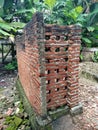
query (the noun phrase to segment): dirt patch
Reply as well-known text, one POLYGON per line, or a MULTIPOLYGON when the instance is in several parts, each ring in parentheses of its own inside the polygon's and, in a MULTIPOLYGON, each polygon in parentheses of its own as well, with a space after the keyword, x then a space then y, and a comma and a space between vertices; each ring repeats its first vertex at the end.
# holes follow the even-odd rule
POLYGON ((82 129, 80 130, 97 130, 98 126, 98 84, 95 82, 93 82, 87 79, 81 77, 80 80, 80 86, 79 90, 80 96, 79 95, 80 99, 81 104, 82 102, 83 108, 83 113, 80 115, 78 115, 74 117, 73 118, 74 123, 82 129))
MULTIPOLYGON (((79 94, 80 102, 82 103, 83 107, 83 113, 80 115, 74 117, 73 119, 74 123, 76 123, 79 127, 80 125, 81 130, 97 130, 98 128, 98 82, 94 80, 87 79, 83 77, 80 77, 79 82, 80 85, 79 90, 79 94)), ((92 73, 90 74, 98 75, 98 63, 90 62, 82 62, 84 63, 80 63, 80 74, 82 71, 92 73)))
POLYGON ((81 63, 80 64, 80 72, 83 71, 88 71, 97 75, 98 73, 98 63, 92 62, 83 62, 81 63))

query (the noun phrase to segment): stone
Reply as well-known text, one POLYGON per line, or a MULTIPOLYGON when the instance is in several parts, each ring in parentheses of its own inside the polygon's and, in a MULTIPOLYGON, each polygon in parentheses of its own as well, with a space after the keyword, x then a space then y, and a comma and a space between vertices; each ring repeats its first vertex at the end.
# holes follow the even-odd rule
POLYGON ((83 113, 83 109, 82 104, 80 104, 76 106, 72 108, 71 107, 70 113, 72 116, 83 113))
POLYGON ((0 124, 0 130, 3 130, 3 126, 4 125, 0 124))
POLYGON ((20 102, 21 101, 18 101, 13 104, 16 106, 18 106, 20 102))
POLYGON ((3 115, 1 113, 0 115, 0 119, 3 119, 3 115))
POLYGON ((13 109, 12 108, 8 108, 8 111, 6 113, 7 116, 9 116, 13 113, 13 109))
POLYGON ((21 128, 21 130, 24 130, 25 129, 25 125, 22 125, 21 128))
POLYGON ((18 114, 20 110, 19 108, 16 108, 15 114, 18 114))
POLYGON ((98 125, 96 125, 94 130, 98 130, 98 125))
POLYGON ((25 111, 24 113, 24 117, 27 118, 28 116, 28 115, 25 111))
POLYGON ((38 123, 40 126, 44 126, 48 124, 52 121, 50 117, 48 116, 44 119, 43 119, 39 116, 37 116, 36 119, 38 123))
POLYGON ((0 100, 5 101, 7 99, 6 96, 2 96, 1 98, 0 96, 0 100))

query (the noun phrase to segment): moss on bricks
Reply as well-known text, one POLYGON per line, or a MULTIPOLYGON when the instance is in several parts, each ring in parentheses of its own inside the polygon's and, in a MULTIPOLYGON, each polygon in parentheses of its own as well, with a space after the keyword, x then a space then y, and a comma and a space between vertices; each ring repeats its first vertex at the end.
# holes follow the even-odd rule
POLYGON ((19 93, 21 99, 23 103, 25 109, 29 116, 29 121, 30 119, 32 129, 35 130, 52 130, 52 128, 51 124, 47 124, 46 126, 41 126, 37 123, 36 116, 36 115, 33 109, 26 96, 21 84, 18 78, 16 82, 16 87, 19 93))

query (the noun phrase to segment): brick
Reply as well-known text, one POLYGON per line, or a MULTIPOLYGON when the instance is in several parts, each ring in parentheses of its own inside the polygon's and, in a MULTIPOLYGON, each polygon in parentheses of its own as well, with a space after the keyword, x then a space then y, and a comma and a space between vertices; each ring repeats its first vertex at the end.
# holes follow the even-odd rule
POLYGON ((26 26, 24 29, 24 31, 23 35, 16 38, 17 50, 18 69, 19 73, 20 80, 25 91, 26 95, 30 102, 32 106, 38 114, 43 115, 47 114, 48 109, 55 109, 60 106, 64 105, 68 105, 71 107, 76 106, 78 103, 78 90, 79 84, 78 79, 79 72, 78 68, 79 64, 80 46, 81 42, 80 37, 81 33, 81 29, 80 27, 75 25, 67 26, 51 25, 47 25, 43 23, 43 18, 42 14, 38 13, 36 13, 31 20, 26 26))

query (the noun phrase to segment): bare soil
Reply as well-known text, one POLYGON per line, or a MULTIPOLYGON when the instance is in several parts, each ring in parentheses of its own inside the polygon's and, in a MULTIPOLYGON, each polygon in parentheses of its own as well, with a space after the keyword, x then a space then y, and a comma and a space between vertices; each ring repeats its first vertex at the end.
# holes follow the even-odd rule
POLYGON ((88 79, 86 79, 82 77, 81 77, 79 81, 80 81, 80 86, 79 90, 80 96, 79 95, 80 99, 81 104, 82 102, 83 108, 83 113, 80 115, 78 115, 74 117, 73 118, 74 123, 81 129, 79 130, 98 130, 98 83, 96 82, 94 82, 88 79))
POLYGON ((96 73, 94 74, 98 75, 98 63, 92 62, 81 62, 80 65, 80 73, 82 71, 86 71, 84 70, 91 72, 92 73, 96 73))

